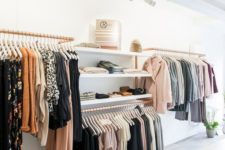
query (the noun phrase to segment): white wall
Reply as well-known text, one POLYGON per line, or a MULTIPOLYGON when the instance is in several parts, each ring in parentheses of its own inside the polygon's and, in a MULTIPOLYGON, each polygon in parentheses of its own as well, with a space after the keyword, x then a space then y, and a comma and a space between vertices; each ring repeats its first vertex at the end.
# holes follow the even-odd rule
MULTIPOLYGON (((223 23, 219 22, 195 12, 169 2, 165 0, 158 0, 156 7, 152 7, 146 4, 141 0, 134 0, 134 2, 130 2, 129 0, 97 0, 11 0, 3 1, 1 0, 0 9, 0 27, 30 31, 75 36, 77 44, 79 42, 93 40, 93 30, 96 18, 108 18, 120 20, 122 24, 122 46, 124 50, 128 50, 131 40, 138 38, 142 41, 144 47, 161 47, 188 50, 190 47, 194 50, 206 53, 210 61, 214 64, 220 89, 222 91, 224 80, 224 65, 223 58, 225 58, 224 49, 225 51, 223 23)), ((166 115, 162 115, 165 139, 165 144, 168 145, 199 132, 203 130, 202 125, 185 122, 181 122, 174 119, 174 113, 169 113, 166 115)), ((39 149, 38 144, 30 139, 30 135, 24 138, 24 149, 39 149)), ((222 105, 220 96, 216 96, 209 101, 216 107, 220 109, 222 105)), ((87 81, 80 81, 83 83, 81 88, 84 90, 84 85, 91 84, 87 81)), ((109 88, 115 88, 112 81, 109 88)), ((82 59, 81 64, 85 64, 86 60, 82 59)), ((103 90, 104 86, 100 86, 99 90, 103 90)), ((124 81, 129 85, 131 81, 124 81)), ((111 58, 113 60, 120 61, 115 58, 111 58)))

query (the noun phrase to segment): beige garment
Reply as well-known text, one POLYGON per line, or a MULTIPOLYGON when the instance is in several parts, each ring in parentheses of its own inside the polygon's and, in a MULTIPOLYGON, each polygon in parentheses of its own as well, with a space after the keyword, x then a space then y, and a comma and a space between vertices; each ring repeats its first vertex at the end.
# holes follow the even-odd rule
POLYGON ((104 133, 104 150, 117 150, 117 145, 116 134, 114 130, 109 130, 111 131, 106 131, 108 132, 104 133))
POLYGON ((204 85, 205 92, 204 90, 205 96, 205 97, 209 97, 212 93, 210 82, 210 79, 208 69, 208 65, 204 62, 203 61, 204 65, 204 83, 205 87, 204 85))
POLYGON ((39 93, 37 93, 39 89, 40 83, 40 74, 39 59, 40 59, 39 56, 36 51, 32 50, 31 50, 33 53, 35 57, 35 67, 34 82, 35 80, 34 85, 34 92, 35 96, 34 94, 35 100, 35 109, 36 120, 35 122, 36 130, 37 134, 39 130, 38 124, 39 112, 39 100, 37 98, 37 94, 39 93))
POLYGON ((165 113, 167 110, 167 106, 172 103, 172 98, 171 83, 170 76, 167 64, 166 63, 160 56, 155 56, 157 57, 152 57, 147 60, 144 65, 144 68, 142 68, 151 74, 152 74, 152 77, 146 78, 142 78, 140 82, 140 87, 147 89, 149 93, 151 93, 153 96, 153 106, 156 110, 157 112, 161 113, 165 113))
POLYGON ((122 71, 126 74, 132 74, 137 73, 144 74, 148 74, 148 72, 143 70, 137 69, 125 69, 122 71))
POLYGON ((39 62, 40 80, 40 84, 37 91, 37 101, 39 101, 38 106, 38 126, 39 130, 38 134, 38 138, 41 144, 41 146, 46 146, 47 142, 48 134, 49 126, 48 128, 49 120, 49 111, 48 102, 47 102, 45 93, 46 87, 45 72, 44 68, 44 64, 40 55, 39 58, 39 62))
POLYGON ((108 74, 109 73, 108 70, 107 70, 103 68, 97 67, 80 67, 79 69, 81 73, 85 73, 96 74, 108 74))
POLYGON ((155 132, 153 120, 151 116, 147 114, 145 115, 148 117, 150 124, 150 128, 152 139, 151 150, 156 150, 156 145, 155 132))

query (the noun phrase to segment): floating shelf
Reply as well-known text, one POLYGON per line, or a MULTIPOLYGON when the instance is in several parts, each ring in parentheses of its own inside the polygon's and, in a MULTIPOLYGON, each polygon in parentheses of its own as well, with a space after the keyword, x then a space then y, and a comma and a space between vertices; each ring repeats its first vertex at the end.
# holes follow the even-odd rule
POLYGON ((153 55, 153 53, 151 52, 139 52, 141 53, 135 52, 127 52, 120 50, 111 50, 107 49, 95 48, 77 47, 76 46, 76 50, 79 54, 79 52, 91 53, 104 54, 109 55, 107 54, 116 55, 131 56, 137 56, 148 57, 153 55))
POLYGON ((147 98, 151 98, 152 96, 152 94, 142 94, 144 95, 139 95, 127 96, 123 96, 114 98, 98 99, 93 100, 81 101, 81 105, 83 106, 92 105, 98 104, 109 103, 113 102, 126 101, 141 99, 147 98))
POLYGON ((153 75, 149 74, 81 74, 81 78, 121 78, 132 77, 130 78, 137 77, 150 77, 153 75))

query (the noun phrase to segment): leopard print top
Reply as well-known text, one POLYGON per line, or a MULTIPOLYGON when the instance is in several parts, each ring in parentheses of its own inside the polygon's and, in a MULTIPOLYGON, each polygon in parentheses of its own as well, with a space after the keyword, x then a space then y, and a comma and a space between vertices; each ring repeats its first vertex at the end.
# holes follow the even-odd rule
POLYGON ((45 70, 46 86, 46 98, 49 104, 49 112, 53 112, 54 110, 54 105, 58 105, 59 96, 59 92, 56 79, 56 61, 54 52, 49 50, 41 50, 40 53, 41 53, 44 64, 45 70))

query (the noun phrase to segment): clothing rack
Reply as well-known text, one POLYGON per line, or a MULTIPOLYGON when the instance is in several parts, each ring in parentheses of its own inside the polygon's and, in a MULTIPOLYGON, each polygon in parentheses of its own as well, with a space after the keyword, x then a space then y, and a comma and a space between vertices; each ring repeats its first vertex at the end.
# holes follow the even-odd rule
POLYGON ((74 38, 72 37, 63 36, 48 34, 38 33, 30 32, 18 31, 14 30, 0 29, 0 35, 1 33, 4 34, 9 34, 13 35, 26 36, 41 38, 54 39, 59 40, 59 43, 63 43, 70 42, 74 41, 74 38))
POLYGON ((192 55, 200 57, 204 57, 207 55, 200 53, 192 52, 191 53, 189 49, 189 52, 176 50, 172 49, 157 48, 144 48, 144 51, 154 51, 165 52, 172 53, 183 54, 191 56, 192 55))
POLYGON ((119 104, 119 105, 117 104, 113 105, 113 104, 110 106, 105 106, 93 108, 82 109, 82 113, 91 112, 104 110, 113 109, 122 108, 135 106, 140 105, 148 105, 151 103, 148 101, 144 101, 146 100, 140 101, 141 100, 137 101, 136 101, 125 104, 119 104))

